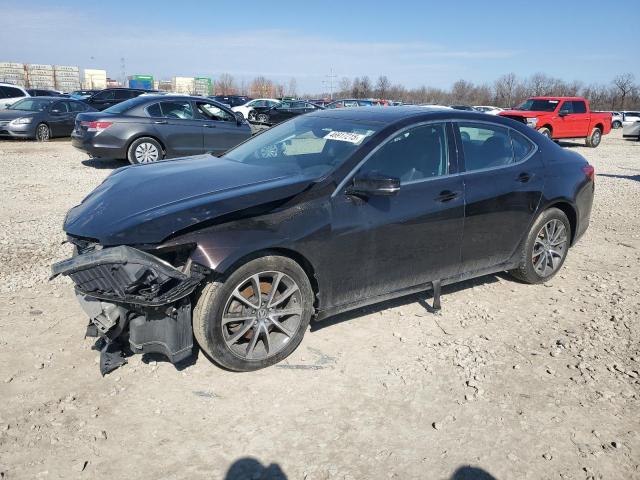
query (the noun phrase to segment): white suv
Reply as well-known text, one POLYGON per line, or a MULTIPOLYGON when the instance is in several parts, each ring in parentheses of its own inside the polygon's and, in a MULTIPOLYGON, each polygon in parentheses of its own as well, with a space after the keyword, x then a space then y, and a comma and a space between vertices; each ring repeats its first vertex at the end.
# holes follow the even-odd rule
POLYGON ((11 105, 22 98, 30 96, 27 91, 23 88, 16 85, 9 84, 5 83, 0 83, 0 109, 3 109, 11 105))

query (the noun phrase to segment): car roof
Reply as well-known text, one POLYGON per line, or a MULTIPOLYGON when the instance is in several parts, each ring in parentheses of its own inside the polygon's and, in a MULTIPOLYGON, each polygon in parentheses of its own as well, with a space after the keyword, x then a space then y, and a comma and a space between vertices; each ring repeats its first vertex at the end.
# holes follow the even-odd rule
POLYGON ((586 99, 582 97, 562 96, 530 96, 532 97, 528 97, 528 99, 541 100, 578 100, 583 101, 586 99))
POLYGON ((374 122, 389 125, 408 119, 425 120, 461 120, 489 122, 506 125, 520 130, 524 124, 505 117, 497 116, 488 116, 483 112, 448 109, 429 109, 419 106, 409 106, 385 107, 356 107, 340 109, 325 109, 305 114, 305 117, 313 116, 346 120, 358 122, 374 122))
POLYGON ((79 102, 79 100, 70 97, 58 96, 38 96, 32 97, 34 96, 30 97, 25 97, 25 99, 36 100, 51 100, 62 101, 66 100, 79 102))

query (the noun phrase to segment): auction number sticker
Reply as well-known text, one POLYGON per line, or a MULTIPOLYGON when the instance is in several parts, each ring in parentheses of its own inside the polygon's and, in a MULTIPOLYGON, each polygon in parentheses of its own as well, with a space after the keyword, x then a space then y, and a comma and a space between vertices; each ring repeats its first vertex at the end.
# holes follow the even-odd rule
POLYGON ((364 138, 366 138, 367 135, 348 132, 332 131, 325 136, 324 139, 342 141, 357 144, 361 143, 364 138))

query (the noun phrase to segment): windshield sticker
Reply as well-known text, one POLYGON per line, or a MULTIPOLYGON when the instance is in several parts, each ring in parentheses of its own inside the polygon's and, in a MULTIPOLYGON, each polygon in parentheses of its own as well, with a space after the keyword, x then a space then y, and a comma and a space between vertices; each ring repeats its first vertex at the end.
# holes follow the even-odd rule
POLYGON ((323 138, 329 140, 334 140, 347 142, 355 144, 360 144, 365 137, 366 139, 366 135, 348 132, 332 131, 323 138))
POLYGON ((549 103, 559 103, 559 100, 549 100, 549 103))

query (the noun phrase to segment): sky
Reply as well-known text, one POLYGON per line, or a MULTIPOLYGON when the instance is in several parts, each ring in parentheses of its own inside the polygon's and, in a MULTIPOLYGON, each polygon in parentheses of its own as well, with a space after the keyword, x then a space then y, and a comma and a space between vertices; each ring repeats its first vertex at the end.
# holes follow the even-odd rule
POLYGON ((640 82, 640 43, 635 32, 640 28, 640 9, 636 0, 609 2, 586 0, 489 1, 465 0, 415 1, 287 0, 235 1, 217 0, 92 1, 0 0, 0 61, 69 65, 106 69, 110 78, 122 78, 121 58, 125 58, 125 74, 151 74, 157 79, 169 79, 173 76, 217 76, 224 72, 247 82, 260 74, 285 85, 295 76, 299 93, 327 92, 330 71, 336 76, 335 82, 344 77, 387 75, 392 83, 401 83, 408 87, 429 86, 448 88, 461 77, 476 83, 491 82, 502 74, 513 72, 522 77, 541 72, 570 81, 579 80, 585 83, 608 83, 618 73, 632 72, 640 82))

